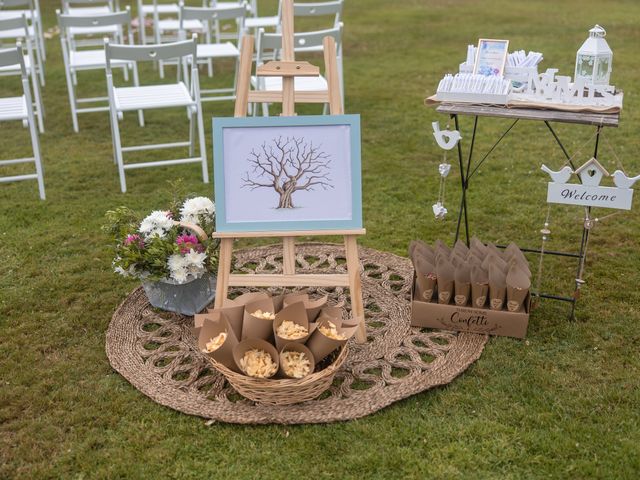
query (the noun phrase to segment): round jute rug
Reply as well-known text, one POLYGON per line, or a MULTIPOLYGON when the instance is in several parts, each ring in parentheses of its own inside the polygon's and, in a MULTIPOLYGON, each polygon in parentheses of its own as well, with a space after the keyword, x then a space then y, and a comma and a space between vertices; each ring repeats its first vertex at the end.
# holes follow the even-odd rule
MULTIPOLYGON (((338 372, 331 388, 315 400, 288 406, 274 406, 255 403, 240 397, 210 365, 205 357, 197 349, 191 333, 192 317, 157 312, 150 306, 142 289, 138 288, 127 297, 114 314, 106 335, 106 352, 112 366, 135 387, 156 402, 182 412, 224 422, 250 424, 280 423, 285 424, 318 423, 348 420, 368 415, 397 401, 431 388, 449 383, 479 357, 487 340, 487 335, 426 330, 409 327, 412 272, 409 260, 387 253, 360 247, 363 292, 365 305, 368 341, 363 346, 351 341, 349 355, 342 369, 338 372)), ((322 244, 297 245, 297 266, 299 272, 345 272, 345 262, 343 246, 322 244)), ((237 251, 234 260, 234 269, 239 272, 262 272, 277 273, 282 271, 282 246, 268 246, 237 251)), ((348 288, 310 288, 312 294, 329 294, 330 303, 349 307, 348 288)), ((234 289, 231 294, 238 294, 250 289, 234 289)))

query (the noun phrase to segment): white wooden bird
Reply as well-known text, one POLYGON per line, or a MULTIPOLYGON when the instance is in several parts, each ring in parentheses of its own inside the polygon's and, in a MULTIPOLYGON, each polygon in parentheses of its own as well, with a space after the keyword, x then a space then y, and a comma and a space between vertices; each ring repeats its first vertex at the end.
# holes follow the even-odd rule
POLYGON ((449 150, 453 149, 461 138, 462 138, 458 130, 440 130, 439 122, 435 121, 437 122, 432 122, 433 134, 435 138, 437 143, 442 149, 449 150))
POLYGON ((543 163, 540 169, 550 175, 551 178, 554 183, 566 183, 569 179, 573 172, 573 170, 568 166, 563 167, 561 170, 557 171, 552 170, 543 163))
POLYGON ((640 180, 640 175, 633 177, 628 177, 620 170, 616 170, 612 175, 614 183, 618 188, 623 188, 627 189, 631 188, 636 181, 640 180))

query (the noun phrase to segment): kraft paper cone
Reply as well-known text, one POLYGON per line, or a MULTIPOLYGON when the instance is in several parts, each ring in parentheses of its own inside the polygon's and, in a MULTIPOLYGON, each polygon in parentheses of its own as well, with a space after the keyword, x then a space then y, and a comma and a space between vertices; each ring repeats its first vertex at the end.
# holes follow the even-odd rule
POLYGON ((439 239, 434 242, 434 250, 444 249, 447 253, 451 253, 451 249, 441 240, 439 239))
POLYGON ((500 258, 503 259, 503 252, 499 249, 498 249, 494 243, 489 242, 486 244, 487 252, 487 256, 491 253, 493 253, 500 258))
POLYGON ((497 255, 492 250, 485 258, 482 263, 482 268, 490 272, 490 265, 494 265, 506 274, 508 270, 509 266, 507 262, 497 255))
POLYGON ((487 248, 482 241, 481 241, 475 236, 473 236, 470 241, 470 251, 475 254, 481 259, 485 257, 487 253, 487 248))
POLYGON ((310 329, 310 323, 308 319, 307 311, 303 302, 296 302, 283 308, 281 311, 276 314, 276 318, 273 322, 273 332, 275 339, 275 347, 279 350, 287 343, 291 342, 304 344, 312 333, 310 329), (277 334, 278 327, 286 320, 302 326, 308 331, 307 335, 298 339, 289 339, 281 337, 277 334))
POLYGON ((504 305, 506 290, 506 275, 495 263, 491 263, 489 271, 489 286, 490 308, 493 310, 501 310, 504 305))
POLYGON ((275 347, 270 343, 262 339, 254 338, 248 339, 239 342, 233 349, 233 358, 235 362, 237 370, 241 373, 246 374, 240 367, 240 361, 243 357, 246 351, 253 349, 262 350, 269 354, 274 362, 277 366, 276 371, 269 377, 264 378, 270 378, 276 375, 279 367, 279 354, 275 347))
POLYGON ((409 248, 409 258, 413 260, 416 255, 421 255, 427 258, 432 264, 435 259, 435 253, 432 247, 431 247, 424 242, 420 240, 415 240, 410 243, 409 248))
MULTIPOLYGON (((324 358, 335 350, 343 346, 348 340, 354 334, 358 327, 356 326, 342 327, 342 320, 339 324, 333 323, 337 326, 337 331, 346 338, 343 340, 338 340, 327 337, 321 332, 319 328, 315 330, 307 342, 306 345, 313 354, 316 362, 317 363, 323 360, 324 358)), ((323 320, 323 322, 318 324, 319 327, 327 322, 327 320, 323 320)))
POLYGON ((459 266, 462 266, 467 265, 467 261, 465 257, 461 256, 462 255, 456 252, 452 252, 450 259, 451 262, 455 269, 459 266))
POLYGON ((455 269, 449 260, 441 259, 440 260, 436 267, 438 294, 438 303, 443 304, 449 304, 453 296, 454 292, 455 269))
POLYGON ((274 313, 275 309, 271 297, 265 298, 248 303, 245 307, 243 318, 242 331, 241 340, 257 338, 267 340, 271 339, 273 332, 273 320, 264 319, 251 315, 258 310, 274 313))
POLYGON ((511 312, 517 312, 521 310, 525 299, 529 291, 531 284, 530 279, 525 272, 516 265, 515 265, 510 268, 506 278, 507 298, 507 309, 511 312))
POLYGON ((234 360, 233 353, 234 347, 238 344, 238 340, 233 331, 225 315, 218 312, 215 312, 205 319, 198 336, 198 346, 199 350, 233 371, 240 372, 234 360), (217 350, 209 353, 205 351, 207 342, 222 332, 228 333, 224 342, 217 350))
POLYGON ((234 332, 237 338, 241 338, 243 320, 244 312, 245 307, 244 304, 237 304, 232 300, 224 302, 222 307, 218 309, 212 310, 211 309, 208 311, 213 313, 218 312, 224 313, 228 320, 230 325, 234 332))
POLYGON ((489 291, 489 277, 487 271, 480 266, 475 265, 471 267, 470 280, 471 278, 471 286, 472 306, 476 308, 483 308, 486 303, 489 291))
POLYGON ((470 295, 471 282, 470 279, 470 267, 467 265, 459 265, 455 271, 455 292, 454 301, 456 305, 461 306, 467 305, 470 295))
POLYGON ((418 292, 417 291, 418 297, 421 301, 430 302, 433 296, 436 286, 436 278, 437 280, 436 270, 434 266, 426 261, 423 257, 419 257, 416 262, 415 266, 418 292))
POLYGON ((278 312, 284 308, 284 300, 285 294, 278 294, 280 295, 275 295, 271 297, 273 302, 275 312, 278 312))
POLYGON ((457 240, 451 252, 457 254, 463 258, 467 258, 466 257, 470 250, 469 249, 465 243, 460 240, 457 240))
POLYGON ((512 258, 516 257, 522 260, 526 261, 526 258, 518 246, 514 242, 510 242, 504 250, 503 254, 503 258, 507 261, 511 260, 512 258))
POLYGON ((478 256, 472 251, 470 251, 470 252, 466 259, 467 263, 470 267, 475 265, 477 266, 481 266, 483 262, 483 259, 478 256))
POLYGON ((528 278, 531 278, 532 276, 529 266, 528 262, 521 262, 523 261, 517 259, 517 257, 513 257, 508 263, 510 269, 515 266, 521 270, 526 274, 528 278))
POLYGON ((321 309, 326 306, 329 297, 326 295, 314 300, 310 299, 308 293, 301 293, 299 294, 289 294, 284 296, 283 303, 283 309, 295 303, 302 302, 308 316, 309 322, 315 321, 321 309))
POLYGON ((279 364, 279 376, 283 378, 295 378, 295 377, 287 375, 284 371, 282 358, 282 354, 288 351, 291 351, 303 353, 309 360, 310 364, 310 372, 306 375, 311 375, 314 371, 316 362, 312 352, 304 345, 300 343, 295 343, 291 342, 286 344, 280 349, 279 364))

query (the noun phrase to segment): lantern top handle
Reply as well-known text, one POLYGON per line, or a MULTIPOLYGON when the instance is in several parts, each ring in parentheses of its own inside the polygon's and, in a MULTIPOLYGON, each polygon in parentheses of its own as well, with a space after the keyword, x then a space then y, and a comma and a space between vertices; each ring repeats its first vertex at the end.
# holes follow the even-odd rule
POLYGON ((602 38, 606 36, 606 30, 602 27, 600 25, 596 24, 593 28, 589 30, 591 38, 592 37, 598 37, 602 38))

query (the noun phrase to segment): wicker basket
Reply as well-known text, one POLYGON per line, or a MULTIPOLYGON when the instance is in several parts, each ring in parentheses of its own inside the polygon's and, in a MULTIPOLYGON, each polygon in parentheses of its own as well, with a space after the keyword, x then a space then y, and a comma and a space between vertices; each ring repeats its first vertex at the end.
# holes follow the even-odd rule
POLYGON ((319 371, 312 373, 301 379, 264 379, 250 377, 233 371, 220 363, 209 357, 215 369, 222 374, 239 394, 252 401, 274 405, 287 405, 311 400, 316 398, 331 386, 336 372, 343 364, 347 357, 349 347, 345 344, 335 361, 327 367, 319 371))

